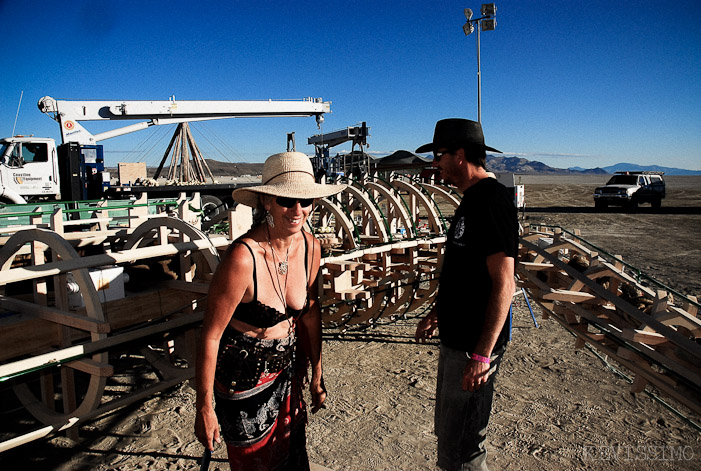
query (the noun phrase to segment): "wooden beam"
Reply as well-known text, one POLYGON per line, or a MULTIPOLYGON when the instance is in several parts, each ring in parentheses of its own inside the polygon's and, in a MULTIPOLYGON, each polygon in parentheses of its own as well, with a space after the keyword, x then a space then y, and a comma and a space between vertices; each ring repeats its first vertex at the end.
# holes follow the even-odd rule
POLYGON ((105 334, 110 332, 111 328, 108 322, 93 319, 84 315, 80 315, 54 308, 0 295, 0 307, 12 311, 24 314, 30 317, 33 316, 58 324, 74 328, 85 331, 105 334))
POLYGON ((109 364, 95 361, 89 358, 78 360, 67 363, 65 366, 96 376, 106 377, 110 377, 114 375, 114 367, 109 364))
POLYGON ((519 262, 519 266, 524 268, 527 270, 533 270, 538 271, 543 270, 550 269, 554 268, 554 265, 550 263, 522 262, 519 262))
POLYGON ((167 280, 160 283, 159 285, 166 288, 200 294, 208 294, 210 284, 207 282, 190 281, 190 282, 179 280, 167 280))
POLYGON ((187 316, 165 322, 162 322, 129 332, 112 336, 85 344, 71 346, 25 359, 0 365, 0 378, 6 377, 32 371, 37 368, 48 367, 87 356, 100 351, 106 350, 112 347, 153 335, 173 330, 201 322, 203 317, 203 312, 199 311, 187 316))
POLYGON ((136 260, 142 260, 175 254, 188 251, 210 250, 213 244, 207 240, 195 240, 187 242, 139 248, 59 261, 49 263, 39 266, 21 267, 0 271, 0 286, 8 283, 34 279, 64 273, 82 268, 88 268, 132 262, 136 260))
POLYGON ((621 337, 624 339, 635 342, 640 342, 651 346, 658 345, 669 342, 668 338, 658 333, 654 332, 647 332, 642 330, 634 329, 624 329, 621 334, 621 337))
POLYGON ((578 303, 591 300, 597 297, 590 293, 582 292, 578 291, 560 290, 552 290, 552 291, 542 296, 545 300, 564 301, 578 303))

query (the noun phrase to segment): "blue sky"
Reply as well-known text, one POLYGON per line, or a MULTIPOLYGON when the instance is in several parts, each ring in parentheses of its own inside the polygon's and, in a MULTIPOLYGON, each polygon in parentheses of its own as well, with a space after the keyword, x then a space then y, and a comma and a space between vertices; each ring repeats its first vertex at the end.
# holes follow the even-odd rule
MULTIPOLYGON (((21 91, 24 95, 14 133, 61 139, 58 125, 35 107, 40 97, 47 95, 63 99, 166 100, 173 94, 179 100, 236 100, 320 97, 333 103, 321 131, 327 132, 366 121, 371 128, 370 151, 385 155, 399 149, 413 150, 431 139, 435 120, 447 117, 477 118, 477 78, 476 35, 463 36, 464 7, 479 12, 481 3, 466 1, 298 1, 294 2, 228 1, 20 1, 0 0, 3 33, 0 49, 4 64, 0 86, 0 135, 11 135, 21 91)), ((697 1, 497 1, 497 29, 481 33, 482 119, 487 144, 513 155, 563 168, 608 166, 622 161, 701 170, 701 4, 697 1)), ((298 151, 313 153, 305 138, 319 132, 313 118, 228 119, 195 125, 195 136, 206 157, 234 161, 257 161, 286 148, 286 133, 295 131, 298 151)), ((144 158, 150 164, 164 153, 173 130, 154 128, 103 142, 109 164, 142 158, 133 149, 149 149, 144 158)), ((93 133, 115 127, 113 123, 84 122, 93 133)))

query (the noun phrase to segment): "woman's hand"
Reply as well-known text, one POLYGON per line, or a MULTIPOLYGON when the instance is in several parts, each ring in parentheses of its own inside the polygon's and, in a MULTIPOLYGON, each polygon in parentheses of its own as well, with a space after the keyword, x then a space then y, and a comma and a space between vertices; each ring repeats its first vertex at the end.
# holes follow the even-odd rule
POLYGON ((324 403, 327 397, 327 392, 324 385, 323 378, 318 382, 312 381, 310 385, 310 391, 312 399, 312 413, 316 413, 320 408, 325 408, 324 403))
POLYGON ((195 423, 195 434, 198 440, 208 449, 212 451, 214 450, 214 446, 213 439, 217 443, 221 443, 220 432, 217 417, 212 407, 197 411, 195 423))

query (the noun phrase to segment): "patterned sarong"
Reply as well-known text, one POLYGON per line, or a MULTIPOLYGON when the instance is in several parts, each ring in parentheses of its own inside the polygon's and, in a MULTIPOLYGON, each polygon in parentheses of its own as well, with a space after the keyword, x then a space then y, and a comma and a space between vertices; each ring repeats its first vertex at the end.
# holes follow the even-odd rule
POLYGON ((305 428, 307 416, 301 392, 301 382, 294 372, 296 340, 294 332, 288 337, 281 339, 257 339, 227 327, 221 341, 215 378, 216 411, 220 424, 223 437, 227 444, 229 460, 232 470, 309 470, 306 448, 305 428), (227 375, 227 370, 234 370, 245 377, 252 371, 258 377, 256 381, 245 378, 239 382, 237 377, 227 375), (254 386, 241 390, 236 385, 241 384, 254 386))

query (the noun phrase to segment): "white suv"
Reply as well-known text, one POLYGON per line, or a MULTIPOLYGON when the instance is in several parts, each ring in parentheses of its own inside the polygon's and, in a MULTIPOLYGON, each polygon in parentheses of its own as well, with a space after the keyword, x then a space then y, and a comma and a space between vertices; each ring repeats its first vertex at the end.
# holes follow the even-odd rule
POLYGON ((654 209, 661 207, 661 201, 666 195, 665 183, 662 176, 664 172, 616 172, 606 184, 605 186, 596 188, 594 194, 595 208, 603 209, 611 205, 623 206, 633 208, 642 203, 650 203, 654 209))

